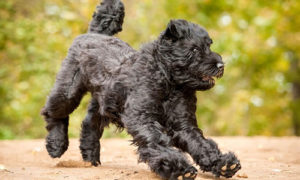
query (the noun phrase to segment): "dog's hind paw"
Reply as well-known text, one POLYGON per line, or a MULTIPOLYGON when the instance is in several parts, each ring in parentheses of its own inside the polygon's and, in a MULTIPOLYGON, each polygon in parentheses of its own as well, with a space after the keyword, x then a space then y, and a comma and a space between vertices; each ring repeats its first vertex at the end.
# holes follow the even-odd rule
POLYGON ((80 140, 80 148, 83 160, 87 162, 89 162, 94 166, 96 166, 101 165, 100 158, 100 145, 99 140, 93 141, 87 141, 86 139, 82 138, 80 140))
POLYGON ((213 173, 218 177, 223 176, 227 178, 231 178, 237 171, 241 169, 241 165, 240 162, 232 152, 229 152, 229 153, 222 155, 220 160, 217 166, 213 169, 213 173))
POLYGON ((53 158, 57 158, 61 157, 62 154, 67 150, 69 142, 68 143, 68 139, 52 139, 48 136, 46 140, 46 148, 48 152, 49 155, 53 158))
POLYGON ((47 137, 46 138, 46 148, 48 152, 49 155, 53 158, 59 158, 68 148, 69 143, 68 138, 67 132, 63 131, 59 128, 57 127, 53 127, 55 128, 51 129, 47 137))
POLYGON ((82 152, 82 156, 84 161, 86 162, 90 162, 92 165, 96 167, 96 166, 101 165, 100 159, 99 157, 99 153, 98 156, 93 156, 89 155, 85 152, 82 152))

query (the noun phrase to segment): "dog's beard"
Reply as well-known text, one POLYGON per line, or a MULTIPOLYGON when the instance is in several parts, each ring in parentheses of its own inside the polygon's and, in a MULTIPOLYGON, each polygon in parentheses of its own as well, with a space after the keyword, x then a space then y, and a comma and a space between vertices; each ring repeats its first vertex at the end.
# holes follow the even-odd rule
POLYGON ((218 79, 222 77, 224 72, 224 70, 218 70, 216 74, 212 75, 203 75, 201 79, 201 80, 210 84, 213 86, 215 84, 215 80, 216 78, 218 79))
POLYGON ((214 87, 215 85, 216 79, 218 79, 222 77, 224 73, 224 69, 219 69, 212 71, 216 73, 208 74, 200 75, 200 78, 197 83, 193 83, 195 84, 193 85, 196 90, 200 90, 202 91, 210 89, 214 87))
POLYGON ((215 79, 214 78, 216 77, 210 76, 203 76, 202 79, 203 82, 207 82, 209 85, 213 87, 215 84, 215 79))

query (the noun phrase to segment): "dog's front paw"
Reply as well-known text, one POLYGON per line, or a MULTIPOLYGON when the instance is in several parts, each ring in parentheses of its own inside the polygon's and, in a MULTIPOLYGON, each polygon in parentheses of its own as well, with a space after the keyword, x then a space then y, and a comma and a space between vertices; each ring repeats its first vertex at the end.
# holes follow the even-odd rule
POLYGON ((69 143, 68 138, 68 134, 63 131, 60 130, 59 127, 54 127, 49 133, 46 139, 46 148, 49 154, 52 158, 59 158, 68 148, 69 143))
POLYGON ((229 152, 229 153, 221 155, 220 159, 215 167, 214 167, 212 172, 218 177, 223 176, 227 178, 229 178, 233 176, 237 171, 241 169, 241 165, 240 162, 235 155, 231 152, 229 152))
POLYGON ((197 174, 197 169, 192 166, 188 168, 187 168, 184 174, 177 177, 177 180, 194 180, 196 178, 197 174))

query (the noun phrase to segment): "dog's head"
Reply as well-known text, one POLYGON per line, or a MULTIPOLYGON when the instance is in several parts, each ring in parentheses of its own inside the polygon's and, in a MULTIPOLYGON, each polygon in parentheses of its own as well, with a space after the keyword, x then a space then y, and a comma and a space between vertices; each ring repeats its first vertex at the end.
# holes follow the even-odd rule
POLYGON ((184 20, 171 20, 169 23, 167 28, 161 35, 158 42, 158 50, 161 61, 165 61, 163 63, 167 65, 168 72, 170 73, 172 79, 177 85, 182 86, 188 87, 197 90, 206 90, 211 88, 214 86, 215 82, 214 78, 219 78, 223 76, 224 70, 224 64, 220 55, 212 51, 211 51, 210 47, 213 42, 205 29, 195 24, 188 22, 184 20))

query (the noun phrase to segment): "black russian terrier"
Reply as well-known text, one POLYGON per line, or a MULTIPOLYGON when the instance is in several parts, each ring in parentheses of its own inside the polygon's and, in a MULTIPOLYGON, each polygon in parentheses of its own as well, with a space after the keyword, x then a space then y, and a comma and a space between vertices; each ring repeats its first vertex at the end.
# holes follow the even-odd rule
POLYGON ((82 124, 82 129, 80 141, 80 149, 84 160, 90 162, 96 166, 100 163, 100 145, 99 141, 105 127, 112 123, 121 128, 125 128, 133 138, 133 143, 138 147, 139 161, 147 163, 154 172, 164 179, 195 179, 197 171, 186 158, 184 152, 189 153, 195 162, 199 165, 201 170, 211 172, 216 176, 232 177, 241 167, 240 162, 232 152, 222 154, 217 145, 213 140, 205 138, 202 132, 198 127, 195 114, 196 108, 196 91, 203 91, 212 88, 215 83, 215 78, 223 77, 224 67, 221 56, 210 49, 212 40, 204 28, 185 20, 171 20, 165 29, 156 40, 145 45, 138 51, 134 50, 128 44, 117 38, 112 36, 122 30, 124 11, 123 3, 118 0, 104 0, 97 8, 89 27, 89 33, 78 36, 73 42, 58 74, 53 88, 41 113, 45 118, 49 133, 46 139, 46 147, 51 157, 59 157, 68 149, 68 128, 69 114, 75 110, 86 92, 90 92, 92 96, 87 115, 82 124))

